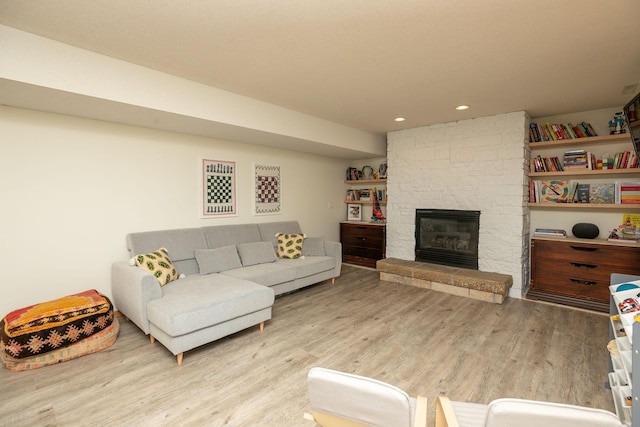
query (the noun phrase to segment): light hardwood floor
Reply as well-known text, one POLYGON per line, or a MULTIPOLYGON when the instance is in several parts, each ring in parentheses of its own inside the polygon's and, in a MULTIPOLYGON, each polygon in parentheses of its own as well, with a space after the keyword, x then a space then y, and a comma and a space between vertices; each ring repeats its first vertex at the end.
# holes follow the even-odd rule
POLYGON ((510 298, 501 306, 379 280, 376 271, 345 265, 342 276, 332 286, 329 281, 275 299, 272 318, 261 335, 258 326, 186 353, 183 365, 178 367, 174 356, 159 343, 154 344, 133 324, 120 317, 121 329, 117 342, 110 349, 61 364, 25 372, 13 372, 0 368, 0 426, 147 426, 172 425, 215 426, 313 426, 301 417, 308 408, 305 383, 308 370, 316 365, 372 377, 394 384, 413 396, 421 393, 429 398, 430 425, 433 425, 433 401, 440 393, 457 400, 487 403, 498 397, 516 397, 568 403, 614 410, 610 392, 603 386, 607 378, 608 319, 605 315, 510 298))

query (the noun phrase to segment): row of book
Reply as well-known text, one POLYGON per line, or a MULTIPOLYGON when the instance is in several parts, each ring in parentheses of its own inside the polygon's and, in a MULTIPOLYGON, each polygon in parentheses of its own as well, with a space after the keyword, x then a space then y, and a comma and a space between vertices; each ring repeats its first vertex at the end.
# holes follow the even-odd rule
POLYGON ((579 150, 571 150, 565 152, 562 161, 558 156, 543 157, 539 155, 530 159, 530 172, 555 172, 581 169, 598 170, 640 168, 640 160, 634 150, 615 153, 613 156, 604 155, 597 158, 593 153, 581 149, 579 150))
POLYGON ((603 204, 640 204, 640 182, 591 183, 581 183, 572 180, 568 181, 553 180, 549 181, 531 180, 529 184, 529 201, 533 203, 580 203, 603 204))
POLYGON ((529 128, 529 141, 531 142, 552 141, 597 136, 597 134, 590 124, 586 122, 582 122, 575 125, 571 123, 557 123, 551 124, 547 122, 543 124, 541 123, 531 122, 529 128))
POLYGON ((377 189, 364 189, 352 190, 354 189, 347 190, 346 197, 346 201, 373 201, 375 196, 377 201, 386 201, 387 197, 386 189, 377 189))

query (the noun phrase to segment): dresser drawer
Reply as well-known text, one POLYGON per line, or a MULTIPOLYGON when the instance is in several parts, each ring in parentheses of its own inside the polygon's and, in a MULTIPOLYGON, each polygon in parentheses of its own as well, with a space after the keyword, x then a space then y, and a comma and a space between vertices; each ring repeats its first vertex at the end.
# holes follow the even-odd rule
POLYGON ((343 245, 370 248, 381 248, 384 242, 384 238, 382 237, 359 236, 351 235, 343 236, 342 241, 343 245))
POLYGON ((537 291, 545 291, 575 297, 587 298, 605 302, 609 301, 609 279, 603 280, 596 278, 589 278, 574 276, 562 276, 546 273, 537 275, 534 283, 531 288, 537 291))
POLYGON ((535 253, 537 259, 563 260, 572 262, 576 261, 582 263, 589 264, 608 265, 612 267, 622 267, 632 265, 640 265, 640 249, 636 248, 574 242, 533 240, 532 249, 535 253))
POLYGON ((383 252, 382 248, 371 248, 350 246, 346 246, 343 252, 343 256, 352 256, 372 259, 377 260, 383 258, 383 252))
POLYGON ((341 232, 342 236, 347 237, 366 237, 384 239, 385 229, 383 226, 379 226, 360 224, 341 224, 341 232))

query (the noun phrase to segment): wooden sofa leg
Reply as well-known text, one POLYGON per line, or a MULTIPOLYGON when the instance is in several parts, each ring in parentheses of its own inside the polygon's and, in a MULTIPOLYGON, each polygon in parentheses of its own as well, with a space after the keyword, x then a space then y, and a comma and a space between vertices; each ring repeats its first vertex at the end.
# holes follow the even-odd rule
POLYGON ((264 322, 261 322, 259 326, 260 332, 261 334, 264 330, 264 322))
POLYGON ((331 284, 335 284, 335 277, 331 279, 331 284))
POLYGON ((154 344, 155 342, 155 338, 151 335, 149 335, 151 344, 154 344))
POLYGON ((177 355, 177 363, 180 367, 182 365, 183 359, 183 352, 182 352, 178 354, 177 355))

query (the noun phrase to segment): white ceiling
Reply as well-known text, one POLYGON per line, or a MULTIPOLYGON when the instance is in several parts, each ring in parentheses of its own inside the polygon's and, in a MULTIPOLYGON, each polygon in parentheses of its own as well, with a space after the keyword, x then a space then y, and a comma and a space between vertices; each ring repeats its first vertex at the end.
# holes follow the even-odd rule
POLYGON ((640 85, 623 94, 623 86, 640 84, 640 0, 560 0, 321 0, 182 0, 0 0, 0 24, 287 108, 377 134, 425 125, 522 110, 535 117, 621 106, 640 90, 640 85), (456 113, 454 106, 469 103, 471 110, 456 113), (407 117, 404 123, 393 122, 395 116, 407 117))

